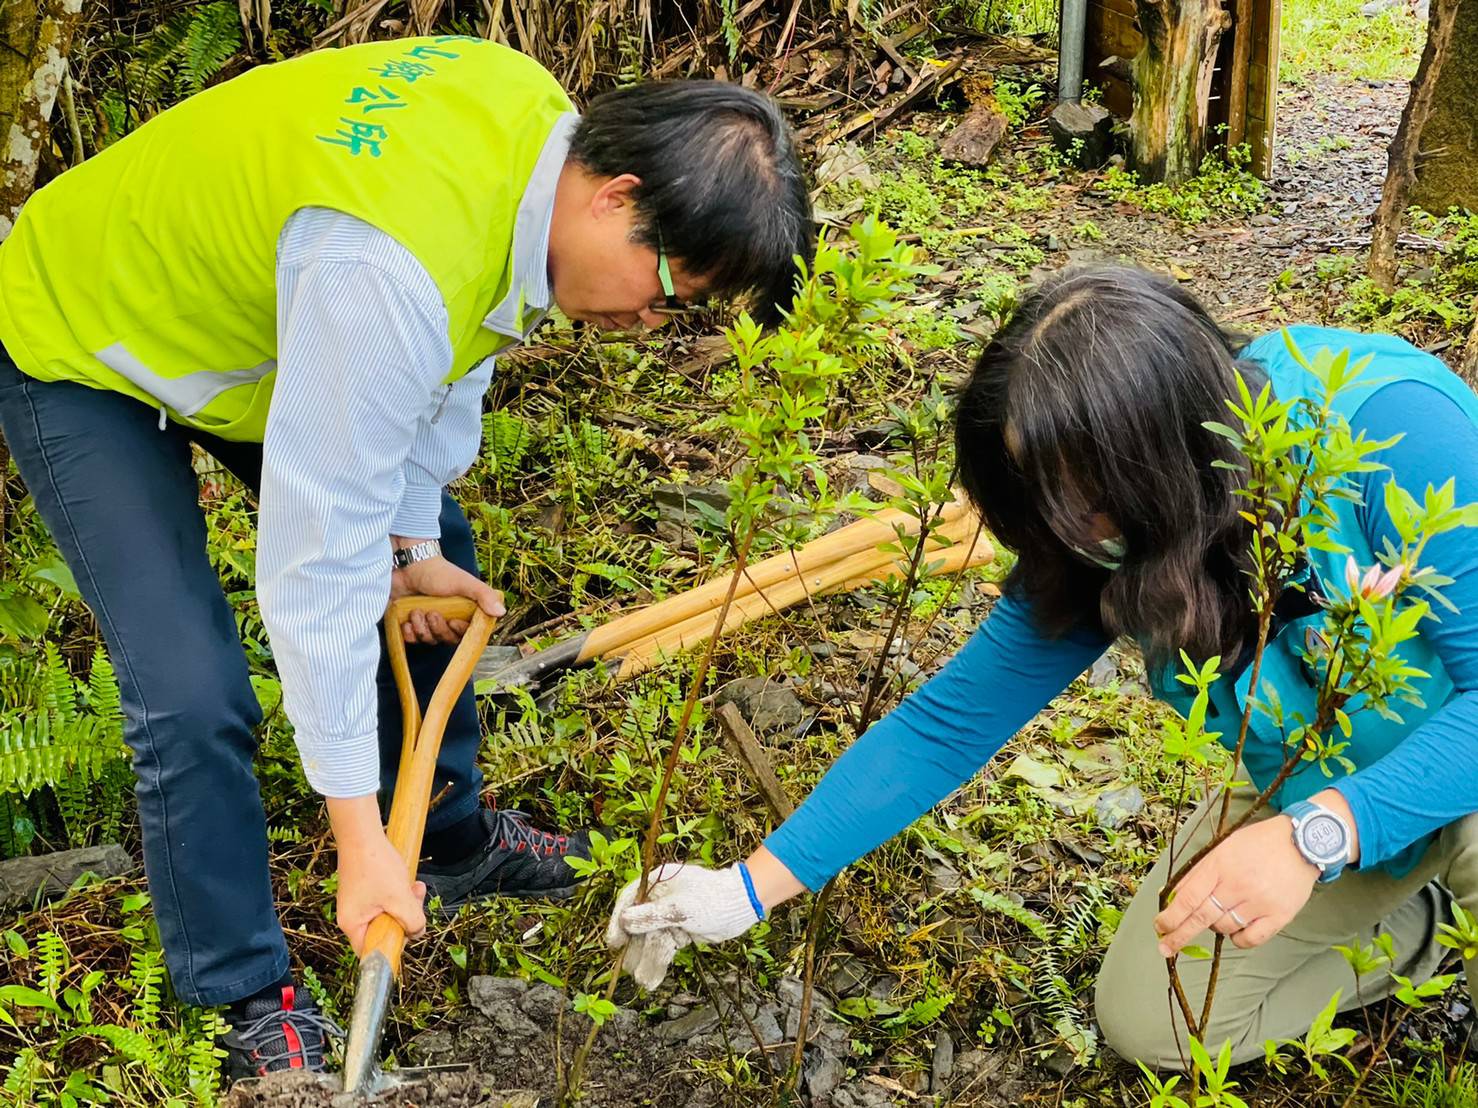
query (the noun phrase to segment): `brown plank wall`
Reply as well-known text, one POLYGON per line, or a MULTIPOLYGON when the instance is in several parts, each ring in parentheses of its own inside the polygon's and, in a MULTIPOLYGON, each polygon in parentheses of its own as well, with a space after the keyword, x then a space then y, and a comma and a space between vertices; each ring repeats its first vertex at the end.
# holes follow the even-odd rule
MULTIPOLYGON (((1128 75, 1129 65, 1144 43, 1136 23, 1135 0, 1088 0, 1084 72, 1087 83, 1103 90, 1103 103, 1117 116, 1128 119, 1132 111, 1133 95, 1128 75), (1105 67, 1106 59, 1120 59, 1105 67)), ((1275 129, 1274 113, 1281 0, 1252 0, 1250 23, 1253 43, 1246 80, 1248 91, 1244 141, 1252 147, 1252 170, 1264 178, 1270 173, 1275 129)), ((1228 114, 1235 27, 1221 39, 1213 80, 1208 115, 1211 128, 1232 124, 1228 114)))

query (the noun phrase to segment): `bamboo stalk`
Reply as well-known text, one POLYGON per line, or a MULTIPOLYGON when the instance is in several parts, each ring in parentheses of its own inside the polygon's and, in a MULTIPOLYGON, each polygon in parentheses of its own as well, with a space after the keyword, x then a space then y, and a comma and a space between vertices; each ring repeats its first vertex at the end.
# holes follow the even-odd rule
MULTIPOLYGON (((813 541, 793 552, 787 551, 756 563, 744 571, 735 594, 737 599, 792 581, 864 551, 875 551, 878 545, 898 540, 894 525, 902 522, 910 535, 917 533, 917 519, 899 510, 885 510, 873 518, 861 520, 813 541)), ((680 595, 605 624, 589 633, 577 660, 581 663, 618 652, 623 647, 654 635, 663 630, 716 611, 729 591, 729 574, 680 595)), ((962 502, 955 501, 945 509, 942 519, 949 523, 967 515, 974 518, 962 502)))
MULTIPOLYGON (((719 635, 726 634, 751 620, 792 607, 810 597, 837 591, 849 591, 902 573, 897 553, 874 550, 860 552, 799 579, 794 579, 735 599, 719 635)), ((716 623, 711 617, 699 616, 669 626, 648 637, 619 648, 616 652, 624 657, 616 678, 621 681, 636 676, 661 660, 704 642, 715 633, 716 623)), ((972 516, 946 525, 937 532, 953 540, 953 545, 930 551, 931 573, 948 573, 990 562, 994 555, 989 543, 982 538, 969 545, 979 524, 972 516)))

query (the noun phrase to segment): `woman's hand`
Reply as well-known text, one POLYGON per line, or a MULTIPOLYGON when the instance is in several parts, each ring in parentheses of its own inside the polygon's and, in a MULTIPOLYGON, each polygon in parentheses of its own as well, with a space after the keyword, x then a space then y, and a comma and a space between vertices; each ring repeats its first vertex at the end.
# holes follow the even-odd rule
MULTIPOLYGON (((643 988, 653 989, 662 981, 677 951, 695 941, 720 942, 740 935, 760 920, 738 865, 719 871, 683 864, 667 864, 651 872, 646 903, 634 904, 639 882, 632 882, 619 893, 607 932, 608 945, 617 949, 631 943, 624 966, 643 988)), ((805 886, 762 845, 746 861, 754 892, 764 912, 805 890, 805 886)))
MULTIPOLYGON (((1294 843, 1292 820, 1281 815, 1241 827, 1198 863, 1180 883, 1168 907, 1154 919, 1162 956, 1169 957, 1188 945, 1197 934, 1208 928, 1228 937, 1240 948, 1251 948, 1266 942, 1288 925, 1307 902, 1320 875, 1319 868, 1304 858, 1294 843)), ((1358 863, 1360 857, 1358 828, 1345 796, 1331 787, 1316 794, 1309 799, 1341 816, 1350 830, 1348 864, 1358 863)))
POLYGON ((1168 957, 1178 952, 1207 928, 1228 936, 1237 947, 1250 948, 1266 942, 1291 922, 1309 899, 1321 871, 1301 855, 1294 843, 1292 820, 1282 815, 1243 826, 1200 861, 1179 884, 1169 905, 1154 920, 1161 956, 1168 957))
POLYGON ((383 912, 395 917, 410 938, 418 937, 425 932, 426 922, 423 906, 426 894, 425 883, 408 878, 406 862, 390 843, 381 826, 376 798, 372 796, 349 799, 331 799, 327 801, 338 857, 337 921, 357 955, 361 954, 368 925, 383 912))
MULTIPOLYGON (((437 556, 392 571, 391 600, 407 595, 460 596, 472 599, 488 615, 496 618, 505 614, 502 595, 473 574, 469 573, 442 557, 437 556)), ((467 629, 469 623, 464 620, 448 620, 438 613, 416 611, 400 626, 406 643, 434 643, 457 644, 467 629)), ((396 550, 425 540, 394 536, 391 544, 396 550)))
POLYGON ((662 866, 651 872, 647 902, 634 904, 639 882, 633 881, 620 892, 607 930, 607 942, 613 949, 631 944, 624 965, 641 987, 651 990, 661 983, 677 952, 695 941, 715 943, 739 936, 759 921, 737 864, 720 871, 676 863, 662 866))

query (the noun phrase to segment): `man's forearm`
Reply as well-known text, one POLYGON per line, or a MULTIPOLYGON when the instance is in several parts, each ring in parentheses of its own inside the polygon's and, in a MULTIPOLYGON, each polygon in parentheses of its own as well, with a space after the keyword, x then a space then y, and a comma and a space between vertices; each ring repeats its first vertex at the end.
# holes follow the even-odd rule
POLYGON ((325 798, 335 844, 341 850, 352 849, 383 834, 377 797, 372 794, 353 798, 325 798))

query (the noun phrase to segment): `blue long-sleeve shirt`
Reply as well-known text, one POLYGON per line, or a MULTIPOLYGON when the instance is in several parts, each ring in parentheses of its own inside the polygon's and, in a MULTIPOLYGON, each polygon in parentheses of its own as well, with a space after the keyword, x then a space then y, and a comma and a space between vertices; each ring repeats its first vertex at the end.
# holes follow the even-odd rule
MULTIPOLYGON (((808 888, 815 889, 847 865, 897 834, 975 774, 1012 736, 1109 646, 1106 636, 1086 630, 1052 641, 1037 631, 1028 603, 1008 594, 960 652, 939 673, 862 736, 837 761, 796 813, 765 840, 767 848, 808 888)), ((1456 695, 1385 757, 1334 784, 1350 803, 1360 840, 1362 867, 1378 864, 1431 832, 1478 809, 1478 775, 1464 771, 1478 753, 1478 534, 1462 528, 1429 541, 1422 562, 1454 580, 1443 593, 1460 611, 1424 625, 1456 687, 1456 695)), ((1399 541, 1384 508, 1383 486, 1390 478, 1416 496, 1455 477, 1458 504, 1478 500, 1478 429, 1451 400, 1424 383, 1401 381, 1382 386, 1360 409, 1353 428, 1377 440, 1405 434, 1379 458, 1390 469, 1362 476, 1360 524, 1373 550, 1383 550, 1385 537, 1399 541)))

